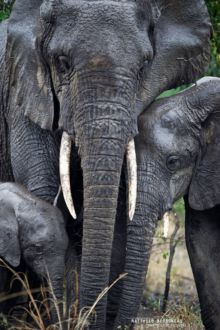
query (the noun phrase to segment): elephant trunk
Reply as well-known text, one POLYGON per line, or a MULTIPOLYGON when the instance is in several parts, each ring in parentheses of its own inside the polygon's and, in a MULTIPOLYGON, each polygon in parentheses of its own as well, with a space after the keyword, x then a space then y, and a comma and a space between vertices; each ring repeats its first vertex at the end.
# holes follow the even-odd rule
POLYGON ((157 171, 152 168, 149 170, 150 165, 147 170, 138 168, 138 182, 137 201, 134 219, 132 222, 128 223, 127 234, 127 247, 125 271, 128 275, 124 280, 123 287, 118 315, 116 322, 116 328, 119 326, 129 326, 132 320, 137 316, 144 288, 146 274, 148 265, 158 217, 161 210, 160 200, 161 200, 151 188, 155 186, 157 181, 156 175, 157 171))
MULTIPOLYGON (((114 72, 98 71, 94 67, 89 71, 85 68, 75 74, 72 81, 73 119, 76 145, 80 156, 83 173, 84 198, 83 233, 80 287, 80 308, 91 307, 99 295, 109 284, 109 280, 113 238, 121 171, 125 153, 127 152, 131 179, 130 189, 129 216, 133 217, 136 200, 135 188, 137 184, 133 169, 134 147, 132 140, 137 131, 134 108, 134 100, 136 76, 132 73, 118 67, 114 72)), ((68 165, 71 141, 70 137, 64 132, 61 148, 60 164, 65 166, 60 166, 63 190, 67 187, 66 201, 72 215, 75 216, 73 204, 69 197, 71 193, 68 165)), ((105 329, 107 295, 96 305, 96 319, 91 328, 105 329)), ((71 121, 62 116, 61 121, 67 132, 72 132, 71 121)))
MULTIPOLYGON (((88 152, 86 157, 83 157, 82 163, 84 183, 84 214, 83 237, 82 262, 81 271, 81 281, 80 304, 81 308, 87 306, 92 306, 98 296, 109 283, 110 263, 116 212, 120 177, 123 160, 124 150, 124 142, 120 141, 116 141, 117 147, 113 149, 103 145, 103 140, 96 140, 96 144, 99 150, 99 154, 88 152)), ((106 295, 97 306, 96 310, 97 316, 95 328, 100 329, 105 329, 104 325, 106 309, 106 295)), ((110 144, 115 143, 113 140, 109 140, 110 144)))
MULTIPOLYGON (((78 80, 75 86, 76 90, 74 95, 76 100, 74 122, 77 143, 79 151, 83 173, 84 199, 82 256, 80 286, 80 308, 92 306, 101 292, 109 285, 111 255, 120 179, 122 166, 126 150, 129 142, 133 137, 136 132, 136 124, 134 118, 132 106, 132 98, 134 95, 133 80, 126 75, 115 73, 110 74, 105 72, 101 78, 99 73, 94 72, 86 73, 78 74, 78 80)), ((96 313, 95 322, 90 326, 95 329, 105 329, 107 297, 106 294, 97 305, 95 309, 96 313)))
POLYGON ((58 258, 54 265, 48 262, 48 277, 49 275, 48 281, 50 292, 49 297, 51 306, 51 310, 52 324, 54 324, 58 322, 63 322, 63 294, 64 272, 65 266, 64 262, 63 257, 62 258, 58 258))

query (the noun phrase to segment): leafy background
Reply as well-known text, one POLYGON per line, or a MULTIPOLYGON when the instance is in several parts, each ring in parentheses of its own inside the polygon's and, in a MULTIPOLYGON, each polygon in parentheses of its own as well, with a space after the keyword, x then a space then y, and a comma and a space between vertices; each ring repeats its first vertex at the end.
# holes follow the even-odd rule
POLYGON ((213 31, 212 50, 212 54, 211 61, 208 74, 215 76, 220 76, 220 1, 218 0, 206 0, 213 26, 213 31))
POLYGON ((12 5, 12 1, 8 1, 0 0, 0 21, 1 21, 8 18, 9 17, 12 5))

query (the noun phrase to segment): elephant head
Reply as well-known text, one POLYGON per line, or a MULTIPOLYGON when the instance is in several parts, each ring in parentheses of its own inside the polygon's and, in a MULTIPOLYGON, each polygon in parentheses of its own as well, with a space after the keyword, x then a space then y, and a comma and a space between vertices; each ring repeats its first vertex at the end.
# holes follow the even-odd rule
POLYGON ((129 324, 131 312, 137 304, 138 294, 140 299, 143 291, 143 287, 154 234, 158 219, 161 219, 164 213, 172 208, 173 203, 181 197, 188 194, 188 201, 191 208, 195 210, 203 210, 210 209, 220 203, 220 147, 219 143, 220 135, 220 120, 219 116, 220 102, 220 79, 207 77, 198 81, 195 85, 174 96, 157 100, 141 114, 138 121, 139 129, 139 134, 135 139, 137 158, 138 182, 137 204, 134 219, 128 226, 128 240, 129 250, 133 249, 133 253, 127 254, 127 266, 132 270, 125 281, 123 291, 124 302, 126 296, 129 303, 123 305, 118 323, 129 324), (136 244, 134 239, 136 234, 136 244))
MULTIPOLYGON (((9 113, 20 112, 44 129, 53 130, 59 127, 64 131, 62 146, 61 179, 66 201, 73 216, 75 216, 69 188, 69 154, 72 141, 78 146, 83 171, 84 191, 84 214, 80 301, 81 307, 92 305, 100 292, 108 285, 111 253, 121 170, 125 153, 132 145, 132 140, 137 133, 137 118, 136 103, 141 112, 160 92, 183 83, 191 82, 203 72, 209 58, 210 23, 204 0, 195 0, 117 1, 23 0, 17 0, 8 23, 7 58, 9 81, 9 113)), ((106 302, 106 297, 97 305, 97 328, 104 329, 106 302)), ((134 177, 130 184, 130 210, 130 219, 134 214, 136 181, 134 177)), ((134 150, 128 153, 128 161, 131 173, 135 173, 129 160, 134 150)))
MULTIPOLYGON (((219 152, 219 124, 218 112, 220 105, 220 99, 219 95, 220 85, 220 78, 205 77, 201 79, 193 86, 174 96, 157 100, 139 117, 139 135, 137 138, 138 164, 147 171, 151 170, 148 180, 155 178, 154 186, 152 193, 157 195, 157 202, 155 201, 159 208, 157 212, 159 218, 170 208, 175 201, 188 193, 189 203, 194 210, 202 210, 209 209, 220 203, 220 175, 218 170, 220 161, 219 152), (155 185, 158 180, 158 186, 155 185)), ((142 179, 145 180, 145 174, 142 179)))
MULTIPOLYGON (((48 276, 54 295, 50 296, 52 302, 55 295, 57 304, 63 303, 64 263, 68 242, 68 238, 66 233, 64 220, 60 211, 53 206, 42 200, 36 198, 21 186, 14 183, 0 183, 0 257, 5 259, 11 266, 16 267, 20 265, 21 256, 24 263, 37 275, 39 279, 48 281, 48 276)), ((54 321, 57 321, 57 312, 52 308, 52 316, 54 321)), ((62 308, 60 308, 60 315, 62 315, 62 308)))

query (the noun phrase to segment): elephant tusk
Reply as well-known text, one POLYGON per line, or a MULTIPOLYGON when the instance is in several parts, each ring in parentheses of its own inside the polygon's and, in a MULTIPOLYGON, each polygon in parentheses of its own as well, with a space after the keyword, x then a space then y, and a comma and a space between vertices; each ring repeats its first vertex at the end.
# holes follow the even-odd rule
POLYGON ((129 217, 130 221, 132 221, 134 216, 136 206, 137 192, 137 166, 136 155, 134 139, 133 139, 128 143, 127 150, 127 160, 128 180, 128 199, 129 213, 129 217))
POLYGON ((61 190, 61 186, 59 186, 57 194, 54 200, 53 205, 54 206, 56 207, 58 202, 59 197, 62 189, 61 190))
POLYGON ((70 176, 70 161, 71 151, 72 141, 70 136, 65 132, 63 132, 61 143, 60 152, 60 165, 59 163, 60 169, 60 177, 61 185, 65 202, 70 213, 73 218, 76 219, 76 214, 73 202, 71 193, 70 176))

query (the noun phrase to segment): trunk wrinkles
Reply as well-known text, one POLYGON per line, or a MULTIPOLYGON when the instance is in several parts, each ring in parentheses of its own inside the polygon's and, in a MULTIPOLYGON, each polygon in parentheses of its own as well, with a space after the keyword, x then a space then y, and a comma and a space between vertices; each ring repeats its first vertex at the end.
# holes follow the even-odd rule
MULTIPOLYGON (((118 195, 121 172, 126 147, 129 141, 134 135, 136 128, 132 111, 132 98, 134 94, 132 88, 133 84, 131 79, 126 76, 121 76, 119 80, 118 74, 106 75, 103 73, 100 79, 100 74, 85 72, 78 76, 78 82, 75 86, 75 115, 74 119, 76 136, 78 142, 83 172, 84 196, 84 214, 82 256, 80 294, 80 308, 92 306, 98 296, 109 283, 110 264, 118 195)), ((96 322, 91 325, 91 329, 105 329, 107 295, 96 305, 96 322)))
POLYGON ((159 202, 155 192, 153 193, 149 188, 153 184, 146 171, 138 170, 138 184, 137 201, 134 219, 132 222, 128 223, 127 246, 127 251, 125 268, 125 272, 128 274, 123 283, 123 288, 118 316, 116 320, 116 327, 130 325, 130 323, 137 315, 142 296, 145 280, 146 273, 149 261, 151 249, 156 228, 159 206, 159 202), (143 175, 148 178, 148 180, 143 180, 143 175))

